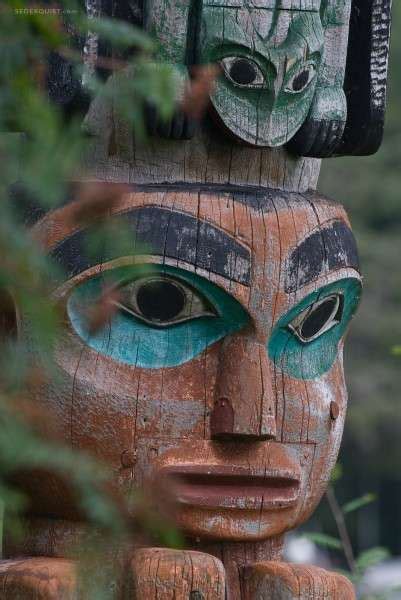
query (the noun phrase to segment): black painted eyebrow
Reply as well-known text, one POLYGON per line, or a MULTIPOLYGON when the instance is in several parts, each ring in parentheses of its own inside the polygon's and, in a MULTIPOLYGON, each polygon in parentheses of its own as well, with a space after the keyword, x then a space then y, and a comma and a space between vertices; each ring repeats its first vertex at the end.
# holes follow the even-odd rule
POLYGON ((342 221, 336 220, 329 226, 316 231, 299 244, 289 257, 285 285, 285 291, 290 294, 303 286, 314 281, 323 273, 346 267, 353 268, 359 272, 359 260, 357 246, 351 229, 342 221))
MULTIPOLYGON (((134 208, 126 212, 113 215, 108 222, 118 219, 125 231, 132 235, 132 246, 131 251, 133 255, 143 252, 145 245, 147 253, 184 261, 193 265, 247 286, 250 284, 251 255, 249 250, 224 231, 203 220, 198 219, 188 214, 153 206, 134 208)), ((107 262, 120 256, 119 249, 105 248, 101 257, 93 257, 87 252, 86 236, 89 229, 77 231, 53 248, 50 255, 64 270, 68 278, 72 277, 102 262, 107 262)))

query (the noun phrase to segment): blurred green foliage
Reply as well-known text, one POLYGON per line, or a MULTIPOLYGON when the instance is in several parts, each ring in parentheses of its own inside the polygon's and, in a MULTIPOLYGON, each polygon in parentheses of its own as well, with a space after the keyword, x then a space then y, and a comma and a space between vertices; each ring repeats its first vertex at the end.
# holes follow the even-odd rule
MULTIPOLYGON (((46 87, 47 55, 52 51, 64 52, 68 45, 68 38, 59 13, 48 14, 20 10, 33 4, 16 0, 4 0, 0 9, 0 256, 0 456, 0 499, 6 510, 6 523, 16 531, 17 519, 30 501, 15 484, 13 477, 21 469, 44 469, 63 477, 71 484, 82 515, 111 539, 135 531, 136 526, 128 516, 130 508, 107 492, 106 483, 108 475, 106 469, 88 457, 41 438, 28 423, 19 418, 19 405, 30 395, 25 393, 37 378, 56 377, 51 351, 60 327, 60 316, 50 300, 50 282, 56 274, 55 266, 44 255, 39 245, 20 222, 15 205, 8 201, 8 185, 18 180, 27 195, 45 207, 56 206, 66 195, 66 181, 75 179, 88 141, 81 126, 82 116, 66 120, 59 109, 49 102, 46 87), (21 315, 28 315, 22 336, 6 336, 8 303, 5 290, 9 291, 21 315), (30 350, 34 345, 41 362, 33 365, 30 350)), ((119 108, 129 120, 136 135, 144 135, 144 101, 150 99, 166 119, 174 108, 176 83, 174 71, 169 67, 156 69, 151 60, 153 42, 140 30, 115 20, 88 20, 73 0, 64 0, 58 3, 70 26, 83 33, 96 30, 106 40, 115 44, 129 56, 126 67, 135 71, 136 78, 126 78, 126 86, 122 87, 119 108)), ((161 536, 163 545, 173 545, 180 542, 173 530, 144 512, 141 525, 153 536, 161 536)), ((123 231, 117 236, 102 222, 90 244, 124 242, 123 231)), ((108 95, 110 91, 100 78, 94 73, 88 83, 88 93, 108 95)), ((83 71, 80 56, 72 51, 72 58, 78 77, 83 71)), ((109 597, 110 589, 93 591, 93 598, 109 597)))

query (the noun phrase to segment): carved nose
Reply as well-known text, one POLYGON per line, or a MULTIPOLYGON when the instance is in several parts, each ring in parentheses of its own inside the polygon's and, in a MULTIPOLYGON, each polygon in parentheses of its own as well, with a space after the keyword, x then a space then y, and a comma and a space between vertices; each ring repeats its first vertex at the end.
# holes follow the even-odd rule
POLYGON ((254 441, 276 439, 275 399, 273 393, 269 361, 265 346, 250 337, 239 335, 224 339, 220 351, 218 375, 215 400, 210 419, 211 439, 232 439, 248 441, 254 441))

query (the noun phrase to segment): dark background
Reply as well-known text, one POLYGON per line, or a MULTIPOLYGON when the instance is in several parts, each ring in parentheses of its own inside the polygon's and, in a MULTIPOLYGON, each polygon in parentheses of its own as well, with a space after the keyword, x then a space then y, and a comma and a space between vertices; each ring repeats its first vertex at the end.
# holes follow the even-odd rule
MULTIPOLYGON (((401 38, 398 34, 401 30, 401 5, 394 1, 388 105, 384 142, 378 153, 371 157, 331 159, 324 161, 319 187, 320 191, 344 204, 349 214, 359 245, 364 281, 364 294, 361 308, 352 325, 346 346, 345 360, 349 394, 349 408, 340 460, 344 474, 336 486, 340 501, 347 501, 368 492, 377 493, 377 500, 348 518, 353 541, 357 551, 379 545, 387 547, 393 554, 401 555, 401 356, 395 356, 392 350, 394 346, 401 345, 401 91, 401 38)), ((328 533, 337 533, 324 502, 313 524, 328 533)))

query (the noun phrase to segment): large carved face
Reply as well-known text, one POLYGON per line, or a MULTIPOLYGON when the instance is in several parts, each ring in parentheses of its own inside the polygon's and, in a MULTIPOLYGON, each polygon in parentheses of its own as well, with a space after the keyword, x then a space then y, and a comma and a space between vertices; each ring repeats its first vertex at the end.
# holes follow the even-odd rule
POLYGON ((275 147, 283 145, 291 139, 305 120, 311 108, 323 54, 324 34, 318 2, 310 3, 302 10, 296 10, 288 5, 288 10, 258 6, 251 8, 243 3, 228 7, 226 2, 205 2, 200 40, 202 62, 220 64, 223 72, 217 83, 211 99, 215 110, 227 128, 242 140, 254 145, 275 147))
MULTIPOLYGON (((66 271, 66 280, 57 287, 53 298, 65 308, 67 331, 54 352, 60 375, 56 390, 41 391, 35 399, 56 414, 62 437, 71 446, 91 452, 111 466, 118 486, 128 492, 151 478, 169 477, 174 484, 179 523, 189 535, 207 538, 242 540, 264 539, 294 527, 306 519, 320 499, 337 456, 347 406, 342 362, 343 336, 359 301, 360 285, 355 244, 343 208, 318 197, 279 193, 254 195, 250 193, 158 192, 128 193, 114 209, 111 219, 121 218, 132 235, 132 252, 125 257, 109 251, 89 256, 84 252, 85 231, 76 231, 66 218, 74 208, 71 204, 47 216, 35 227, 46 237, 49 250, 66 271), (105 284, 118 287, 117 311, 106 327, 90 335, 84 316, 86 307, 96 302, 105 284)), ((68 517, 69 509, 61 492, 54 485, 49 493, 42 484, 37 491, 37 513, 68 517)))

